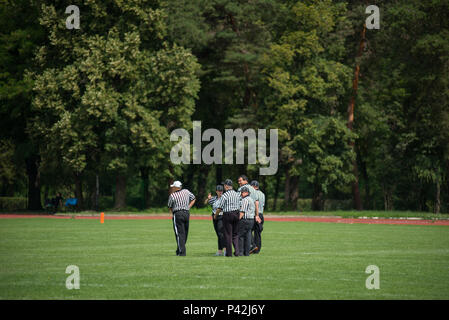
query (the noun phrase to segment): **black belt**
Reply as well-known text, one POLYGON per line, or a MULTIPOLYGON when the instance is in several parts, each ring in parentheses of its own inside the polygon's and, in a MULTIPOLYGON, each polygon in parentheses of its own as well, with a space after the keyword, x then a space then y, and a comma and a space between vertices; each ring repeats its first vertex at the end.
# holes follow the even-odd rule
POLYGON ((181 212, 187 212, 188 214, 189 210, 183 209, 181 210, 173 211, 173 215, 174 214, 181 212))
POLYGON ((239 210, 236 210, 232 211, 224 212, 224 214, 228 214, 239 213, 239 210))

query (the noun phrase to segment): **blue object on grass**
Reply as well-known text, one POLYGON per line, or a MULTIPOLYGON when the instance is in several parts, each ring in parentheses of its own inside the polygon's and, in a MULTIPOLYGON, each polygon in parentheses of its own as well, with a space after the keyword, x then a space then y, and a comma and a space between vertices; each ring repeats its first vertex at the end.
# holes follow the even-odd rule
POLYGON ((77 198, 68 198, 65 203, 65 206, 76 206, 77 204, 77 198))

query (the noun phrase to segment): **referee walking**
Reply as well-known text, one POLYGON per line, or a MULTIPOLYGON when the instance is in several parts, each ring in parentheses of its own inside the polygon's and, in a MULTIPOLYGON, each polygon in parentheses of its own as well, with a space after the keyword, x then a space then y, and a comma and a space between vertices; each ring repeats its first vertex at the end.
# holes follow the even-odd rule
POLYGON ((169 209, 172 214, 173 218, 173 224, 177 245, 176 256, 186 256, 186 249, 185 245, 187 240, 189 227, 189 211, 195 202, 195 197, 190 191, 186 189, 181 189, 183 184, 179 181, 175 181, 170 187, 174 187, 174 192, 170 195, 168 201, 168 205, 169 209))
POLYGON ((234 246, 234 256, 240 256, 239 245, 239 223, 240 201, 240 195, 241 194, 232 189, 232 180, 228 179, 223 183, 225 191, 219 200, 217 205, 217 209, 214 215, 214 219, 217 219, 218 215, 223 211, 223 216, 224 236, 226 244, 226 256, 231 258, 232 254, 232 246, 234 246))

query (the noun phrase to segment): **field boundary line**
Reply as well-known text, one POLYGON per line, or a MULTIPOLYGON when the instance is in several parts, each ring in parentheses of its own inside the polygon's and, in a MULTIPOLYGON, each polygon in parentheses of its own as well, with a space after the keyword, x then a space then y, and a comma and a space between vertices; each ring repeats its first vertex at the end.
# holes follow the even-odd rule
MULTIPOLYGON (((361 218, 324 217, 300 216, 285 216, 265 215, 264 217, 265 221, 292 222, 315 222, 336 223, 355 224, 353 223, 364 224, 390 224, 413 225, 436 225, 449 226, 449 220, 429 220, 418 218, 369 218, 365 217, 361 218)), ((0 214, 0 219, 31 218, 73 219, 100 219, 100 214, 95 214, 90 215, 82 214, 58 214, 54 215, 40 214, 0 214)), ((105 213, 105 220, 152 220, 171 219, 171 215, 167 214, 130 215, 110 214, 105 213)), ((211 220, 211 215, 191 215, 190 220, 211 220)))

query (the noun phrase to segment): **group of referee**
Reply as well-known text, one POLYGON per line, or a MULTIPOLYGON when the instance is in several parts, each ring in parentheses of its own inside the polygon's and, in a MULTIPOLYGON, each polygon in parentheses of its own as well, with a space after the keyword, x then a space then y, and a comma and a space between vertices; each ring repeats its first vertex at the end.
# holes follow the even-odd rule
MULTIPOLYGON (((205 202, 212 206, 212 215, 214 228, 217 236, 218 250, 215 255, 231 257, 233 252, 235 256, 248 256, 251 254, 259 254, 261 247, 261 236, 264 221, 263 214, 263 210, 265 203, 265 195, 259 188, 259 183, 255 180, 250 183, 245 175, 241 175, 238 179, 239 187, 236 192, 233 188, 233 183, 230 179, 226 179, 222 184, 216 186, 216 196, 209 195, 205 202)), ((169 209, 172 214, 174 232, 177 243, 176 255, 181 256, 186 256, 186 245, 189 227, 189 211, 196 201, 195 197, 188 189, 182 189, 182 185, 180 181, 175 181, 171 186, 174 191, 169 197, 168 202, 169 209)))

